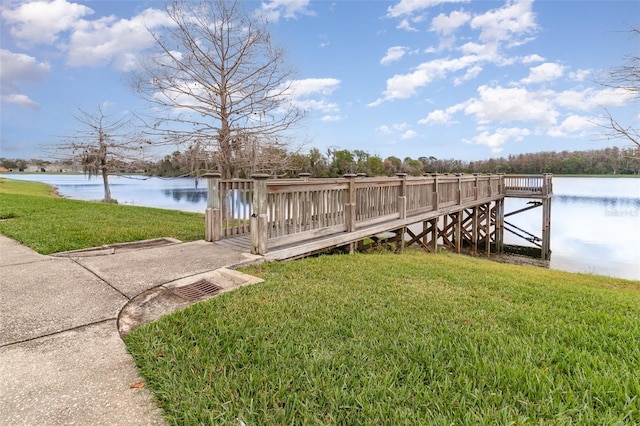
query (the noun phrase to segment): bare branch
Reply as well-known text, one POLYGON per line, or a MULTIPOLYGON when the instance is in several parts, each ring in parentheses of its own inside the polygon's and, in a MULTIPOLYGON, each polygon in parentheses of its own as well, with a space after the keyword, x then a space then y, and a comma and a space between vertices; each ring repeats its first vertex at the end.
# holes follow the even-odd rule
MULTIPOLYGON (((630 94, 637 100, 640 99, 640 56, 635 55, 625 56, 625 62, 621 65, 612 69, 608 74, 606 80, 598 84, 611 88, 621 90, 630 94)), ((636 146, 640 148, 640 134, 638 130, 631 125, 626 126, 620 123, 611 113, 608 109, 603 107, 606 113, 607 124, 601 126, 607 129, 605 136, 609 138, 621 138, 633 142, 636 146)), ((629 31, 632 37, 636 37, 640 36, 640 29, 633 29, 629 31)))
POLYGON ((128 163, 138 161, 144 158, 146 150, 154 145, 152 141, 144 138, 141 134, 132 129, 131 117, 126 115, 116 119, 106 115, 99 105, 94 114, 80 109, 74 116, 79 125, 78 129, 71 134, 62 138, 60 142, 53 147, 55 151, 54 157, 75 161, 80 163, 84 172, 90 176, 102 176, 105 194, 104 202, 112 202, 108 180, 108 175, 122 168, 128 163))
POLYGON ((142 72, 134 77, 134 86, 138 92, 155 106, 157 114, 149 131, 166 135, 185 144, 197 142, 216 154, 217 166, 225 178, 230 178, 248 166, 242 157, 248 143, 269 146, 281 134, 299 122, 305 114, 291 103, 289 85, 292 73, 285 67, 283 51, 274 47, 266 27, 242 9, 242 4, 236 1, 218 0, 196 2, 176 0, 166 8, 172 24, 152 34, 156 43, 156 50, 144 59, 142 72))

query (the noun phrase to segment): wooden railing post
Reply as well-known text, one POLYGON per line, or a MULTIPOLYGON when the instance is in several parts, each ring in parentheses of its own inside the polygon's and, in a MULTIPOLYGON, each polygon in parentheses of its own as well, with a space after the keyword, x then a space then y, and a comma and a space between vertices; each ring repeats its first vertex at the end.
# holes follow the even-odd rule
POLYGON ((438 178, 438 175, 439 174, 435 173, 431 175, 434 179, 434 183, 433 202, 433 209, 437 211, 439 208, 438 178))
POLYGON ((490 197, 494 195, 492 189, 491 185, 492 175, 491 173, 487 173, 488 179, 489 179, 488 182, 489 187, 488 190, 488 196, 490 197))
MULTIPOLYGON (((406 219, 407 215, 407 188, 406 190, 407 174, 405 173, 397 173, 396 176, 401 179, 401 184, 399 194, 399 198, 398 202, 399 206, 399 219, 406 219)), ((406 226, 402 226, 400 233, 400 252, 404 251, 405 246, 405 242, 404 237, 406 233, 406 226)))
POLYGON ((458 181, 457 200, 457 205, 461 205, 462 203, 462 178, 463 174, 461 173, 456 173, 455 176, 457 177, 458 181))
POLYGON ((401 184, 399 194, 399 219, 405 219, 407 215, 406 213, 407 209, 407 193, 406 189, 407 173, 396 173, 396 176, 401 179, 401 184))
POLYGON ((355 182, 357 175, 355 174, 344 174, 344 178, 348 179, 349 183, 349 187, 345 199, 345 215, 346 231, 351 232, 355 231, 356 227, 356 182, 355 182))
POLYGON ((254 180, 253 185, 253 190, 252 209, 253 213, 250 219, 251 245, 251 254, 264 255, 267 251, 267 241, 268 237, 267 222, 267 180, 270 175, 264 174, 254 174, 250 177, 254 180))
MULTIPOLYGON (((473 175, 475 178, 474 198, 476 200, 478 200, 479 196, 479 178, 480 174, 478 173, 473 173, 473 175)), ((489 182, 489 187, 490 185, 490 180, 489 182)))
POLYGON ((207 173, 203 176, 207 179, 207 207, 205 211, 205 240, 211 242, 216 241, 221 239, 222 231, 220 188, 219 189, 221 174, 219 173, 207 173))
POLYGON ((552 174, 550 173, 547 173, 543 174, 543 179, 542 196, 546 196, 552 193, 552 174))

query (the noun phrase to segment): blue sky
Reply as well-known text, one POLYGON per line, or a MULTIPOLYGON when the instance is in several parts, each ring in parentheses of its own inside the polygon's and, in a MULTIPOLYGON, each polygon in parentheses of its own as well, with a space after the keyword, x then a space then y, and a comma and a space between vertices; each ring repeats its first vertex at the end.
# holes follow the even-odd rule
MULTIPOLYGON (((245 6, 268 18, 274 41, 286 50, 288 63, 296 70, 295 101, 309 113, 295 137, 307 147, 357 149, 382 156, 455 158, 473 160, 527 152, 595 149, 613 145, 630 146, 623 141, 607 140, 598 126, 606 107, 624 124, 640 123, 638 104, 629 95, 596 84, 608 70, 623 63, 624 55, 640 55, 640 39, 631 37, 627 30, 640 27, 640 1, 446 1, 436 0, 346 1, 271 0, 262 2, 245 2, 245 6)), ((136 58, 153 43, 144 28, 160 25, 164 20, 163 3, 155 1, 100 1, 42 0, 31 2, 4 0, 1 7, 2 27, 0 67, 1 107, 0 156, 8 158, 46 158, 42 149, 78 128, 73 116, 79 108, 92 111, 101 104, 107 113, 117 116, 127 111, 144 111, 148 106, 127 87, 127 73, 136 67, 136 58)))

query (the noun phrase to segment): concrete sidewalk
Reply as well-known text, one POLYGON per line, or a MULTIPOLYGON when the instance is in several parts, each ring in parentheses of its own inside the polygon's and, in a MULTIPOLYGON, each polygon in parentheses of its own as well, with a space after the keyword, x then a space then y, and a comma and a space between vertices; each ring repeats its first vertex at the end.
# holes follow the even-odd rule
POLYGON ((147 389, 138 385, 142 382, 120 336, 119 331, 124 334, 139 324, 193 303, 194 299, 179 295, 175 288, 186 289, 198 283, 213 283, 222 291, 258 281, 228 269, 239 265, 260 261, 260 257, 244 254, 216 244, 199 241, 190 243, 162 240, 47 256, 41 255, 0 234, 0 423, 15 425, 143 425, 164 424, 161 414, 154 405, 147 389))

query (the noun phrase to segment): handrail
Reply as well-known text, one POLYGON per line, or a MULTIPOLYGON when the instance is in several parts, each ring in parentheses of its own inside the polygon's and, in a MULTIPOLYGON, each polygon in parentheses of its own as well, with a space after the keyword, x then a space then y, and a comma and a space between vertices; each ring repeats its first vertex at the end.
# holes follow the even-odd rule
POLYGON ((209 199, 206 214, 206 240, 213 241, 229 236, 251 232, 251 248, 253 253, 264 255, 269 247, 288 244, 343 232, 351 232, 387 221, 409 218, 443 210, 460 209, 502 198, 511 193, 551 194, 551 175, 537 176, 473 175, 427 175, 420 177, 409 177, 405 174, 399 174, 395 177, 363 177, 355 175, 346 175, 342 178, 310 179, 306 176, 300 179, 268 179, 268 175, 254 175, 251 180, 224 181, 217 175, 206 175, 209 179, 209 199))
POLYGON ((553 193, 552 182, 552 174, 544 174, 542 175, 506 175, 504 181, 506 196, 515 195, 548 196, 553 193))

